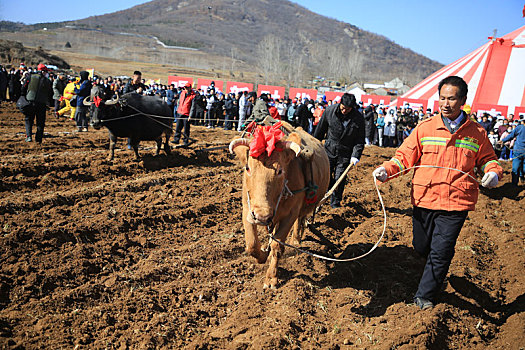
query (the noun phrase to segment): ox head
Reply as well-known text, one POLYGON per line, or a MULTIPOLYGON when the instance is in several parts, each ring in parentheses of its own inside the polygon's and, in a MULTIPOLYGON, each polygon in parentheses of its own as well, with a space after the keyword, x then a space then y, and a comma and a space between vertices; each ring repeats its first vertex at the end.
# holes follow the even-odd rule
POLYGON ((115 114, 116 110, 118 107, 119 98, 113 99, 107 100, 106 95, 103 89, 98 86, 94 86, 92 90, 89 98, 84 99, 84 105, 90 107, 90 111, 91 119, 90 124, 96 129, 100 129, 102 125, 103 120, 107 119, 111 116, 115 114))
POLYGON ((290 162, 298 156, 301 150, 299 146, 301 142, 300 136, 296 133, 291 133, 286 140, 280 140, 276 142, 274 151, 269 155, 267 151, 257 156, 253 156, 253 141, 243 138, 233 140, 230 144, 230 152, 234 153, 244 167, 243 182, 244 191, 248 199, 248 212, 246 218, 250 223, 260 225, 269 225, 273 219, 284 187, 290 162))

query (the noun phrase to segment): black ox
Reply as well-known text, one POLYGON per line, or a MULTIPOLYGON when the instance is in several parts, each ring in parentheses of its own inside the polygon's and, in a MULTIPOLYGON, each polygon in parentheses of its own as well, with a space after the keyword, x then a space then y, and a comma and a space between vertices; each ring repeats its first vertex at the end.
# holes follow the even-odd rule
POLYGON ((100 129, 103 125, 109 130, 110 136, 110 143, 108 160, 114 159, 114 151, 116 143, 118 137, 130 138, 130 143, 134 151, 136 158, 140 159, 138 148, 140 141, 156 141, 157 145, 156 156, 160 153, 163 135, 165 137, 164 150, 166 154, 170 154, 169 138, 172 134, 173 111, 166 103, 158 97, 152 96, 144 96, 134 93, 128 93, 114 99, 106 100, 102 89, 96 87, 92 89, 90 98, 84 101, 84 105, 90 106, 91 124, 95 129, 100 129))

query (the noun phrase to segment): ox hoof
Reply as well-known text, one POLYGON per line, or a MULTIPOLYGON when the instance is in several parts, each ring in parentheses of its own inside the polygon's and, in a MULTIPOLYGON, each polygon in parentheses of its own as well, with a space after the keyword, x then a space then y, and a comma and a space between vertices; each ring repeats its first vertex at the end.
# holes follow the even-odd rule
POLYGON ((276 290, 277 288, 278 282, 277 278, 267 278, 263 286, 263 289, 267 289, 276 290))
POLYGON ((271 285, 265 284, 263 286, 263 290, 269 289, 272 290, 277 290, 277 287, 275 285, 271 285))

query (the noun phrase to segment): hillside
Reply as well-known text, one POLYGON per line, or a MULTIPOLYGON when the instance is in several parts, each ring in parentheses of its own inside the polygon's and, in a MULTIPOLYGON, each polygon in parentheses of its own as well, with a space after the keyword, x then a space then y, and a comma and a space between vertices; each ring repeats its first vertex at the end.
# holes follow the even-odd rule
POLYGON ((21 43, 13 41, 0 39, 0 62, 7 64, 18 65, 22 62, 29 66, 35 66, 41 63, 53 65, 63 69, 69 69, 70 67, 68 63, 61 58, 46 51, 40 47, 37 50, 25 47, 21 43))
MULTIPOLYGON (((136 44, 135 52, 147 51, 157 63, 181 63, 173 51, 162 47, 150 36, 154 36, 167 45, 188 47, 221 57, 211 62, 189 60, 188 64, 196 68, 224 68, 257 70, 263 82, 279 82, 286 81, 296 85, 302 85, 315 74, 342 81, 367 80, 385 80, 397 77, 412 85, 440 68, 441 64, 400 46, 382 36, 362 30, 352 25, 316 14, 290 1, 270 0, 217 0, 205 1, 155 0, 123 11, 65 23, 45 23, 48 33, 43 33, 41 25, 27 26, 23 29, 26 41, 28 32, 45 37, 44 44, 54 49, 62 47, 68 40, 72 45, 72 49, 110 57, 130 55, 129 47, 136 44)), ((194 53, 188 51, 183 54, 191 57, 194 53)))

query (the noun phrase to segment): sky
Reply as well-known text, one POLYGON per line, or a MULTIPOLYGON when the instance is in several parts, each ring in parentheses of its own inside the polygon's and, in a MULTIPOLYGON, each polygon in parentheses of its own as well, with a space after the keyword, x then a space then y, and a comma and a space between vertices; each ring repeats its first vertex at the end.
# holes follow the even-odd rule
MULTIPOLYGON (((444 64, 448 64, 464 56, 487 42, 487 37, 492 36, 494 29, 497 29, 497 36, 502 36, 520 27, 525 25, 525 19, 522 13, 525 4, 523 0, 360 0, 295 0, 294 2, 301 5, 314 12, 352 24, 362 29, 384 36, 400 45, 444 64)), ((31 24, 35 23, 73 20, 122 10, 149 1, 141 0, 99 0, 79 1, 45 0, 45 9, 36 11, 27 10, 41 7, 42 0, 0 0, 0 19, 31 24)))

